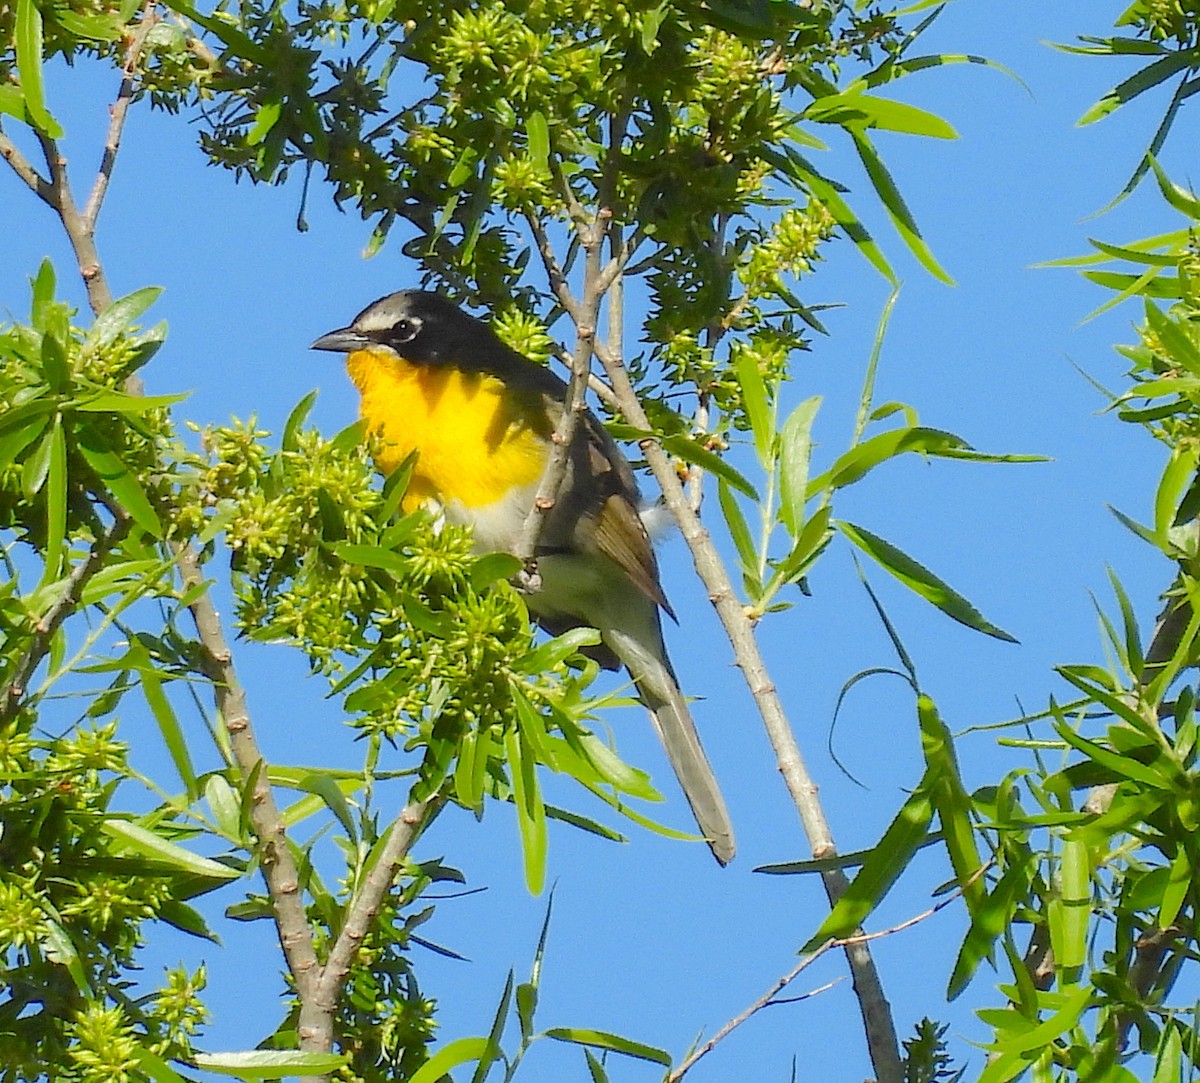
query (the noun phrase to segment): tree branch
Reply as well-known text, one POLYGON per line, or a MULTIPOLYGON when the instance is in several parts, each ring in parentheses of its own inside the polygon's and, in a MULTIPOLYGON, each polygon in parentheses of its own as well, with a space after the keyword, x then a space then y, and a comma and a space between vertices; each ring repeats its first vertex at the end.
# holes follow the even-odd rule
POLYGON ((0 128, 0 155, 9 165, 20 179, 41 199, 49 205, 53 206, 53 190, 49 181, 40 174, 19 149, 0 128))
MULTIPOLYGON (((756 641, 753 626, 740 602, 711 538, 691 506, 669 458, 656 440, 647 438, 639 444, 692 554, 694 566, 724 627, 740 669, 757 706, 776 756, 777 763, 798 814, 814 858, 834 856, 837 850, 818 795, 818 785, 812 780, 756 641)), ((844 945, 877 1078, 884 1083, 901 1080, 901 1064, 891 1011, 869 949, 864 942, 858 941, 844 945)), ((631 425, 648 431, 652 428, 623 365, 607 350, 597 351, 621 410, 631 425)), ((829 903, 836 903, 849 883, 840 869, 821 873, 829 903)))
MULTIPOLYGON (((244 781, 252 786, 249 817, 258 839, 260 864, 267 884, 280 942, 302 1004, 311 996, 321 974, 300 890, 299 874, 285 835, 285 827, 269 783, 267 764, 260 751, 247 709, 244 689, 239 683, 219 617, 207 590, 189 604, 201 647, 201 669, 212 683, 217 707, 230 740, 230 746, 244 781)), ((196 551, 188 544, 175 549, 185 592, 202 589, 205 580, 196 551)), ((300 1049, 312 1049, 300 1035, 300 1049)))
POLYGON ((302 998, 298 1026, 298 1035, 307 1048, 323 1051, 331 1051, 333 1044, 333 1026, 339 999, 362 942, 378 913, 381 903, 395 881, 396 874, 412 846, 445 805, 446 797, 438 796, 406 807, 389 828, 388 836, 376 862, 348 907, 342 927, 309 996, 302 998))

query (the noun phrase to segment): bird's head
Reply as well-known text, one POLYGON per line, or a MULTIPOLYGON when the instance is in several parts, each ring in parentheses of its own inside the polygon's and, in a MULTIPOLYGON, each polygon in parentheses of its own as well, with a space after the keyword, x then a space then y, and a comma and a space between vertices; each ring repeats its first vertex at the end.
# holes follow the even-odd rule
POLYGON ((461 364, 464 358, 470 358, 478 352, 480 346, 493 340, 492 332, 484 324, 465 313, 454 303, 438 293, 418 290, 404 290, 386 296, 374 302, 357 315, 348 326, 325 334, 312 343, 312 349, 350 354, 362 350, 394 354, 413 364, 461 364))

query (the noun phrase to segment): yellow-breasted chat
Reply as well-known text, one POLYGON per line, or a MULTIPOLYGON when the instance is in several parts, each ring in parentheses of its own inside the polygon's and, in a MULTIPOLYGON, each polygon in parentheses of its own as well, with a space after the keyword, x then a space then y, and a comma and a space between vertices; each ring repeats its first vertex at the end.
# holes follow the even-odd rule
MULTIPOLYGON (((550 454, 552 435, 563 411, 567 385, 552 372, 504 345, 489 327, 437 293, 406 289, 373 302, 347 326, 318 338, 311 348, 347 354, 347 371, 361 394, 361 416, 382 441, 377 465, 390 474, 415 451, 417 455, 403 507, 432 504, 452 523, 471 525, 479 552, 510 551, 516 546, 550 454)), ((735 855, 732 827, 722 795, 662 641, 661 612, 674 616, 662 590, 652 544, 640 514, 642 500, 629 462, 595 416, 585 411, 575 428, 561 495, 547 514, 535 558, 541 587, 526 600, 533 616, 554 635, 582 625, 598 629, 603 643, 593 654, 608 669, 625 666, 653 720, 674 771, 715 857, 724 865, 735 855)))

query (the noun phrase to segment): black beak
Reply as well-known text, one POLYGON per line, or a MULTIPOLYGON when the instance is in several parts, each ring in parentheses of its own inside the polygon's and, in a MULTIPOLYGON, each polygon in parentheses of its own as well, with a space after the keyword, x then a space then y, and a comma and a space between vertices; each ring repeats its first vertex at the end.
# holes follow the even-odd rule
POLYGON ((347 327, 325 334, 311 344, 310 349, 346 353, 365 348, 373 344, 372 340, 367 336, 351 327, 347 327))

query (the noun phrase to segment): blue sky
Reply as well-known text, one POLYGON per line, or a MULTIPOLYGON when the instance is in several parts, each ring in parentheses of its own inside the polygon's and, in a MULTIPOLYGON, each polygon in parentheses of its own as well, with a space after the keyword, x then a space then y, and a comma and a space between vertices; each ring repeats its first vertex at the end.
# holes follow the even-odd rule
MULTIPOLYGON (((1163 454, 1142 432, 1101 413, 1103 402, 1075 366, 1114 386, 1124 369, 1111 344, 1132 340, 1130 307, 1080 323, 1106 296, 1070 271, 1032 269, 1036 262, 1084 252, 1089 235, 1120 243, 1180 225, 1149 187, 1108 215, 1090 220, 1124 182, 1166 104, 1156 94, 1085 130, 1074 121, 1130 68, 1053 51, 1045 42, 1106 33, 1124 4, 1079 0, 952 3, 924 42, 924 50, 983 54, 1016 70, 1030 90, 994 71, 966 65, 927 72, 898 84, 894 95, 944 115, 962 136, 953 143, 881 135, 877 142, 955 288, 931 280, 887 229, 845 145, 821 162, 842 180, 906 280, 884 349, 877 398, 912 404, 925 423, 957 432, 982 450, 1047 454, 1051 462, 1016 467, 898 461, 842 495, 835 513, 881 534, 934 569, 1021 643, 997 643, 954 624, 878 573, 871 576, 913 655, 923 684, 955 731, 1003 720, 1046 704, 1055 664, 1103 660, 1092 596, 1109 605, 1106 566, 1119 574, 1148 624, 1171 570, 1118 524, 1105 505, 1146 518, 1163 454)), ((705 849, 638 834, 624 847, 553 829, 549 875, 556 888, 539 1024, 606 1028, 681 1053, 701 1033, 711 1033, 787 971, 824 911, 816 880, 756 876, 754 865, 808 856, 755 712, 678 538, 663 543, 664 581, 682 625, 667 632, 673 657, 728 797, 741 851, 731 868, 718 870, 705 849)), ((193 391, 180 415, 202 423, 255 414, 274 432, 306 391, 321 389, 312 422, 331 434, 354 418, 357 400, 335 357, 306 347, 381 294, 416 283, 418 269, 392 244, 370 262, 360 257, 368 232, 356 215, 336 212, 313 187, 306 234, 294 230, 300 184, 255 189, 205 165, 186 120, 135 109, 98 235, 115 294, 156 283, 167 289, 155 312, 170 323, 169 343, 145 374, 150 392, 193 391)), ((843 852, 872 844, 922 770, 911 695, 898 681, 866 681, 849 698, 834 737, 839 757, 867 788, 846 779, 825 746, 838 689, 857 671, 895 661, 843 545, 836 543, 811 576, 812 597, 764 623, 763 645, 843 852)), ((493 806, 481 824, 452 809, 425 838, 417 856, 443 855, 486 893, 444 903, 426 932, 471 961, 417 958, 426 992, 441 999, 443 1039, 485 1032, 509 967, 527 973, 546 903, 525 893, 515 825, 507 809, 493 806)), ((800 292, 808 303, 843 302, 825 321, 832 334, 797 361, 788 401, 824 395, 816 430, 821 464, 846 446, 866 357, 889 286, 843 241, 800 292)), ((696 1083, 734 1078, 787 1079, 794 1055, 802 1079, 859 1080, 869 1073, 848 980, 817 998, 760 1014, 691 1073, 696 1083)), ((276 762, 355 766, 361 752, 301 660, 282 647, 245 647, 238 659, 265 754, 276 762)), ((170 936, 146 954, 149 977, 163 962, 208 960, 215 1020, 204 1041, 210 1050, 250 1047, 276 1023, 280 964, 269 928, 227 926, 222 949, 170 936)), ((966 922, 957 906, 874 947, 902 1037, 922 1015, 951 1021, 957 1054, 982 1061, 961 1039, 985 1037, 970 1008, 999 1002, 985 970, 957 1004, 945 1006, 943 987, 966 922)), ((45 254, 54 258, 65 291, 83 305, 67 250, 49 214, 6 172, 0 174, 0 312, 26 313, 27 279, 45 254)), ((116 80, 85 65, 48 74, 49 103, 65 122, 77 186, 90 181, 116 80)), ((691 823, 642 713, 632 709, 613 720, 622 754, 663 781, 665 820, 685 828, 691 823)), ((918 859, 871 923, 877 929, 919 914, 950 872, 934 854, 918 859)), ((969 786, 995 780, 1022 761, 980 733, 963 739, 959 751, 969 786)), ((548 1043, 531 1055, 519 1078, 534 1082, 585 1077, 580 1053, 548 1043)), ((1163 162, 1184 183, 1195 128, 1186 110, 1163 162)), ((153 773, 163 762, 152 731, 131 714, 137 760, 153 773)), ((828 956, 797 984, 798 993, 843 975, 842 960, 828 956)), ((632 1062, 612 1065, 617 1080, 654 1080, 655 1069, 632 1062)), ((581 795, 550 784, 551 797, 591 812, 581 795)))

